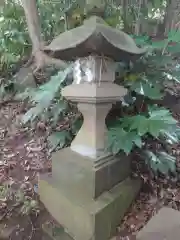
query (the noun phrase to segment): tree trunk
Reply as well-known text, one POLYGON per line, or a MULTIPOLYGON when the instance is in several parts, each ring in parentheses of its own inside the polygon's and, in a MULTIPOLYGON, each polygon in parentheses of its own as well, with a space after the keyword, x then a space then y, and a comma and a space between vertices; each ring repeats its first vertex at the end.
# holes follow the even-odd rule
POLYGON ((142 8, 143 0, 138 0, 137 5, 137 14, 135 22, 134 34, 137 36, 140 34, 141 28, 141 23, 142 15, 141 17, 142 13, 141 12, 142 8))
POLYGON ((147 34, 148 30, 148 19, 147 21, 148 17, 148 0, 143 0, 142 2, 141 17, 141 22, 140 33, 143 34, 147 34))
POLYGON ((128 5, 128 0, 123 0, 123 5, 122 3, 123 9, 123 16, 124 28, 127 32, 129 29, 128 20, 127 19, 128 5))
POLYGON ((44 45, 43 38, 42 40, 41 34, 40 23, 37 9, 36 0, 22 0, 22 4, 24 9, 25 14, 28 27, 29 34, 32 42, 33 52, 34 54, 37 50, 38 52, 44 45))
POLYGON ((178 21, 179 15, 179 11, 180 7, 179 0, 168 0, 167 2, 165 18, 164 19, 164 35, 167 36, 168 32, 172 30, 174 28, 175 28, 178 21))
POLYGON ((34 72, 36 72, 40 69, 48 65, 54 65, 61 68, 65 68, 67 65, 66 63, 60 60, 52 58, 44 53, 43 50, 45 44, 42 37, 41 32, 39 16, 36 3, 36 0, 22 0, 22 4, 24 9, 26 19, 28 27, 28 31, 32 42, 32 56, 31 61, 34 57, 35 61, 35 68, 34 72))

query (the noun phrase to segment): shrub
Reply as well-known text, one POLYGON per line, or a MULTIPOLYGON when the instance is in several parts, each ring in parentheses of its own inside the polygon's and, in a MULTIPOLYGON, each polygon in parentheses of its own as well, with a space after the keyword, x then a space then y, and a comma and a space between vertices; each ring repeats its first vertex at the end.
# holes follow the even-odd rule
POLYGON ((1 28, 0 35, 0 69, 1 75, 8 72, 9 74, 13 69, 14 65, 18 62, 26 55, 27 55, 30 50, 31 46, 29 42, 29 38, 24 13, 24 11, 20 4, 15 3, 13 0, 9 0, 4 6, 0 8, 1 17, 0 18, 0 30, 1 28))
POLYGON ((128 88, 129 91, 123 100, 123 111, 128 115, 121 117, 109 125, 109 142, 108 146, 115 155, 120 151, 124 151, 127 155, 135 148, 139 148, 142 156, 145 158, 146 162, 155 172, 159 171, 164 174, 166 174, 170 171, 176 174, 176 159, 168 154, 164 149, 164 144, 174 144, 179 142, 180 137, 179 132, 180 128, 177 126, 177 122, 173 117, 169 110, 159 106, 158 102, 163 99, 164 95, 169 83, 173 81, 180 84, 180 75, 179 70, 177 67, 177 57, 172 54, 177 51, 179 46, 180 32, 172 31, 169 34, 167 39, 158 42, 154 42, 146 36, 141 36, 139 37, 133 36, 138 45, 145 45, 149 46, 149 50, 146 55, 133 64, 119 65, 121 74, 121 78, 116 81, 128 88), (155 141, 161 144, 161 151, 155 149, 156 152, 150 149, 148 143, 150 139, 151 142, 155 141))

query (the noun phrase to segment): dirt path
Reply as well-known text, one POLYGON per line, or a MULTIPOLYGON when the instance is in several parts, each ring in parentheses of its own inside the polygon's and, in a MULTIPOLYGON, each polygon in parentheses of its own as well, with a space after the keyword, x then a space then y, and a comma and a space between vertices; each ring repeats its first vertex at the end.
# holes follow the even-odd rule
POLYGON ((35 134, 33 130, 29 128, 23 128, 19 129, 18 120, 23 108, 22 104, 12 103, 14 104, 9 104, 0 109, 0 184, 8 185, 11 190, 0 193, 0 226, 7 224, 8 226, 4 234, 14 236, 10 239, 16 240, 25 239, 42 239, 42 233, 40 230, 42 221, 46 221, 50 216, 43 218, 47 214, 41 205, 39 210, 39 206, 37 211, 32 212, 32 214, 26 213, 26 208, 24 216, 19 217, 23 206, 17 206, 16 208, 17 201, 14 196, 15 195, 14 191, 21 188, 21 191, 29 201, 33 200, 37 200, 37 196, 35 193, 37 190, 37 182, 38 174, 41 172, 49 171, 51 166, 50 161, 50 157, 45 139, 45 134, 41 133, 37 133, 35 134), (40 214, 37 212, 40 211, 40 214))

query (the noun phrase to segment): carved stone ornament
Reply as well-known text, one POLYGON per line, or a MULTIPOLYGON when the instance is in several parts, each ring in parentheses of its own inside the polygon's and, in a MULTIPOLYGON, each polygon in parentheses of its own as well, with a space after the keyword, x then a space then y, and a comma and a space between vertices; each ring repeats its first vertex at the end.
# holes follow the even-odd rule
POLYGON ((131 59, 132 60, 138 58, 146 52, 146 48, 138 48, 135 43, 133 39, 128 35, 122 31, 111 27, 101 18, 96 16, 92 16, 87 20, 85 20, 83 25, 81 26, 62 33, 51 42, 49 46, 45 47, 44 51, 54 57, 60 59, 67 61, 73 61, 79 58, 86 57, 90 55, 94 55, 105 56, 110 58, 115 61, 127 60, 131 59))

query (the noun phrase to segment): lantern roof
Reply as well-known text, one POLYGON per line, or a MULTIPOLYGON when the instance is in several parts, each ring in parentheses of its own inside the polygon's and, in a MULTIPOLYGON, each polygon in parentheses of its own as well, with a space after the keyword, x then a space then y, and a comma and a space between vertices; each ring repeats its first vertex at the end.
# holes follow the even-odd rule
POLYGON ((83 25, 62 33, 53 40, 49 45, 44 48, 44 50, 47 54, 51 54, 52 57, 67 61, 73 61, 78 58, 86 57, 90 55, 96 55, 108 57, 115 61, 128 60, 133 60, 134 58, 138 58, 146 52, 146 48, 139 48, 135 43, 133 39, 129 35, 124 32, 117 29, 111 27, 100 17, 95 16, 91 16, 90 18, 84 21, 83 25))

